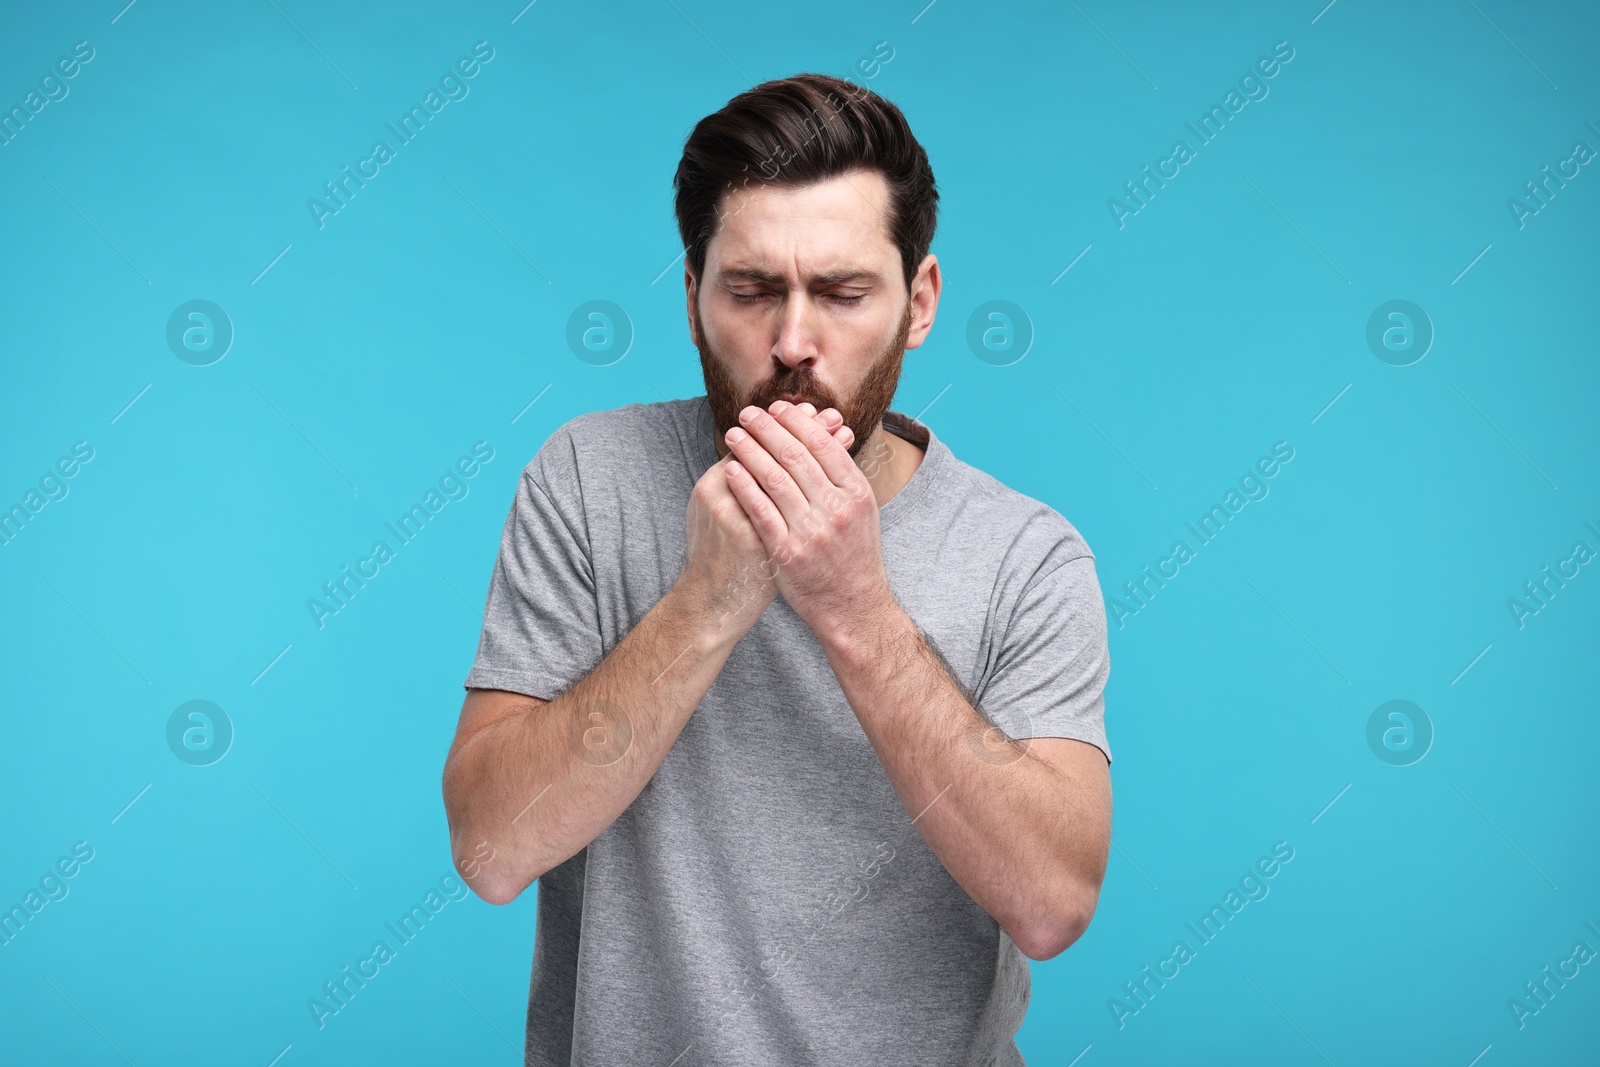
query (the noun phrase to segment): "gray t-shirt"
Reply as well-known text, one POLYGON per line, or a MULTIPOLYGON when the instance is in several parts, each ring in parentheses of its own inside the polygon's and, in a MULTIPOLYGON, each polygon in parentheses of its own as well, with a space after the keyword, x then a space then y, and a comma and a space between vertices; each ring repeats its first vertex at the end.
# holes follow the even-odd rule
MULTIPOLYGON (((1012 1038, 1024 1019, 1030 988, 1027 960, 999 924, 956 883, 912 823, 813 634, 780 595, 738 644, 653 777, 626 811, 583 850, 539 879, 525 1064, 672 1067, 804 1064, 1011 1067, 1024 1063, 1012 1038)), ((686 555, 685 512, 694 483, 716 460, 710 404, 700 397, 580 414, 555 431, 522 473, 494 568, 477 656, 464 684, 554 699, 584 677, 670 589, 686 555)), ((1107 754, 1102 691, 1109 674, 1106 617, 1091 550, 1065 517, 961 461, 923 424, 891 410, 884 426, 926 450, 910 482, 879 510, 883 552, 892 593, 995 725, 1012 737, 1069 737, 1093 744, 1107 754)))

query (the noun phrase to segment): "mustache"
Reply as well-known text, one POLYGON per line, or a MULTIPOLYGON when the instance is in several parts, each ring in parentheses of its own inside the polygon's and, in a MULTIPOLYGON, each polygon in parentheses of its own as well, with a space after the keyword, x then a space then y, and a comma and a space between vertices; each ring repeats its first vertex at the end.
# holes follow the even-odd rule
POLYGON ((797 396, 813 404, 819 412, 829 407, 844 410, 836 395, 817 381, 814 374, 797 372, 774 377, 752 390, 748 403, 764 408, 781 397, 787 395, 797 396))

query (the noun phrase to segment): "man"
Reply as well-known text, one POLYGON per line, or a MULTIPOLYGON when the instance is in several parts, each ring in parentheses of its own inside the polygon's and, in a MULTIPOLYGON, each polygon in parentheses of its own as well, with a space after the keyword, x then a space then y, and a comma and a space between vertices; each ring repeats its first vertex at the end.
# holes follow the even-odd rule
POLYGON ((1063 516, 960 461, 924 424, 889 409, 904 354, 929 336, 942 284, 931 244, 937 195, 927 159, 895 105, 834 78, 807 74, 757 86, 696 125, 675 178, 690 334, 700 352, 707 396, 584 414, 558 428, 523 472, 492 578, 482 636, 443 781, 454 855, 464 879, 483 899, 504 904, 540 881, 525 1057, 529 1065, 1022 1064, 1013 1039, 1028 1002, 1027 961, 1061 953, 1090 923, 1108 856, 1111 803, 1102 693, 1109 671, 1103 604, 1089 547, 1063 516))

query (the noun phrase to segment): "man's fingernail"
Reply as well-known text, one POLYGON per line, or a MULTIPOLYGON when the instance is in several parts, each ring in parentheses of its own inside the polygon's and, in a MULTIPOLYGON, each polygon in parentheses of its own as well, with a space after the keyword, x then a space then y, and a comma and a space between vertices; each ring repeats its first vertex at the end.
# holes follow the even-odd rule
POLYGON ((816 410, 813 405, 808 402, 804 402, 799 405, 800 410, 809 415, 816 415, 816 410))
POLYGON ((752 405, 744 408, 739 414, 740 421, 746 423, 750 422, 754 419, 761 413, 762 410, 752 405))
POLYGON ((830 408, 820 413, 817 417, 826 425, 833 425, 842 422, 842 416, 836 409, 830 408))
POLYGON ((769 406, 769 410, 774 414, 780 414, 791 406, 787 401, 779 400, 774 402, 769 406))

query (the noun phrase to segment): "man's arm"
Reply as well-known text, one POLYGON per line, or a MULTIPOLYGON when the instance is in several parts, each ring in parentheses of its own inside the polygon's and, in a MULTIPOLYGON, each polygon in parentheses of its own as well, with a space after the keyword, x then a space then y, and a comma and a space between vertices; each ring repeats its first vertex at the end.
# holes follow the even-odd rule
POLYGON ((722 668, 742 631, 719 626, 711 600, 681 583, 674 586, 585 678, 550 702, 501 690, 469 689, 442 779, 454 858, 465 882, 482 898, 494 904, 507 904, 543 874, 580 851, 625 811, 659 767, 676 738, 722 668))
MULTIPOLYGON (((496 689, 469 689, 443 775, 443 791, 456 866, 469 886, 490 903, 507 904, 544 873, 579 852, 625 811, 652 777, 744 633, 753 626, 776 596, 773 572, 759 537, 728 488, 725 463, 718 461, 699 478, 685 513, 687 552, 681 572, 668 592, 590 672, 550 701, 496 689)), ((580 578, 579 545, 561 542, 566 528, 543 490, 526 486, 527 521, 507 525, 514 548, 501 575, 509 583, 526 583, 525 574, 538 567, 565 575, 542 594, 521 593, 537 627, 560 627, 572 618, 558 598, 574 601, 593 596, 580 578)), ((842 425, 831 432, 845 448, 854 438, 842 425)))
POLYGON ((894 787, 930 847, 954 878, 1032 959, 1050 958, 1078 939, 1092 917, 1109 850, 1110 796, 1108 769, 1099 750, 1074 740, 1019 742, 1018 758, 993 759, 986 726, 891 594, 882 555, 878 504, 865 474, 807 411, 778 400, 765 411, 747 407, 727 439, 740 464, 728 466, 728 484, 779 565, 779 592, 815 634, 894 787))
POLYGON ((1049 959, 1077 941, 1092 919, 1109 856, 1111 793, 1106 756, 1092 744, 1058 737, 1005 741, 974 709, 910 619, 891 597, 854 630, 818 635, 837 678, 899 796, 925 840, 958 884, 1009 933, 1020 949, 1033 960, 1049 959))

